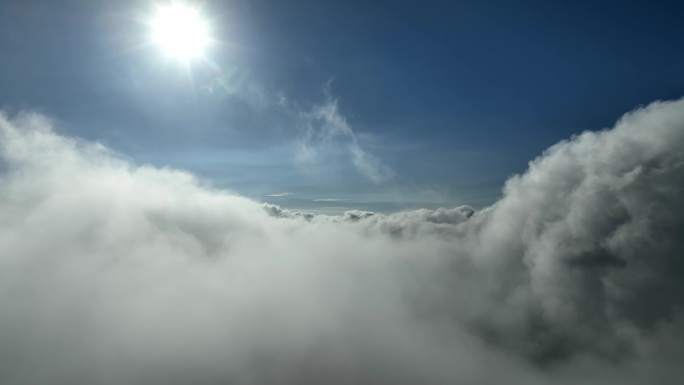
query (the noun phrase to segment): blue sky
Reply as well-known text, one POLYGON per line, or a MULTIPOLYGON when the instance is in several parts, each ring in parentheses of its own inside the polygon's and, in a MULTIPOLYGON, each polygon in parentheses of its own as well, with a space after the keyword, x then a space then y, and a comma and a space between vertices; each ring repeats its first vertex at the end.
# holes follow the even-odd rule
POLYGON ((520 172, 547 147, 576 133, 610 127, 621 114, 654 100, 678 98, 684 94, 683 7, 675 2, 422 1, 418 2, 313 1, 205 1, 200 4, 218 43, 207 49, 206 60, 195 60, 188 66, 164 59, 158 47, 145 44, 154 3, 145 1, 32 1, 0 2, 0 106, 11 113, 26 109, 42 112, 55 120, 58 132, 106 144, 136 162, 191 170, 221 188, 290 208, 334 212, 352 209, 383 211, 468 204, 478 208, 495 202, 507 177, 520 172))

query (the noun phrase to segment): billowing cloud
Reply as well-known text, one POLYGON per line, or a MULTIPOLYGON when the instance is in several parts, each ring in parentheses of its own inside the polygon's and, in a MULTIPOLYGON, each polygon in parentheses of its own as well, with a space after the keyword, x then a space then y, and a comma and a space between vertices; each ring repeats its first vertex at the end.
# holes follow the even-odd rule
POLYGON ((47 119, 34 114, 0 118, 0 383, 7 384, 228 384, 418 384, 532 384, 673 383, 682 376, 684 281, 684 207, 684 101, 655 103, 626 115, 611 130, 587 132, 555 145, 530 164, 528 171, 507 181, 500 201, 479 213, 468 207, 386 214, 352 211, 337 217, 298 213, 217 190, 185 172, 131 164, 103 146, 54 134, 47 119))

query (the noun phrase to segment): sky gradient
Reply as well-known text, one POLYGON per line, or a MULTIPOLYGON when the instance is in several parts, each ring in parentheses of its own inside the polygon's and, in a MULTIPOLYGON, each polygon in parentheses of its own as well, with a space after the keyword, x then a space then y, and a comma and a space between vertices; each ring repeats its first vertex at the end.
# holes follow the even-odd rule
POLYGON ((208 49, 205 58, 184 65, 163 58, 159 48, 147 43, 153 3, 142 1, 35 1, 4 1, 0 7, 0 103, 6 111, 35 110, 56 119, 58 132, 103 143, 141 163, 187 169, 219 186, 255 199, 294 208, 335 212, 359 209, 387 212, 403 209, 490 205, 500 197, 503 183, 510 175, 525 171, 528 162, 549 146, 582 131, 608 128, 625 112, 654 100, 675 98, 684 94, 684 52, 675 48, 684 32, 680 9, 665 2, 568 2, 559 4, 537 1, 420 2, 394 2, 390 5, 350 1, 252 1, 200 2, 201 12, 210 20, 213 37, 219 42, 208 49))

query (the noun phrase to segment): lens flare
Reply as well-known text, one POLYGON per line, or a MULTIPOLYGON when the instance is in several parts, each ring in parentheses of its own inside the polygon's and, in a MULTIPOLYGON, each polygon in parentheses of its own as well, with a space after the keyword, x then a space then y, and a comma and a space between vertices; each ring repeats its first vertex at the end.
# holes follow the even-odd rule
POLYGON ((168 5, 158 7, 156 15, 152 21, 153 35, 153 41, 164 49, 168 55, 183 60, 187 60, 198 57, 203 55, 205 49, 210 42, 209 29, 208 22, 202 18, 197 9, 185 4, 177 3, 173 3, 168 5))

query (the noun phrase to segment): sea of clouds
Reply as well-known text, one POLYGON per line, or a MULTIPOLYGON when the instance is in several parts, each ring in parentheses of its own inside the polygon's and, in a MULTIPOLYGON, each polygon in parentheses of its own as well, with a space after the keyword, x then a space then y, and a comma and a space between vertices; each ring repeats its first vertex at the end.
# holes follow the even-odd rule
POLYGON ((676 383, 684 374, 684 100, 654 103, 623 116, 612 129, 578 135, 552 147, 530 163, 526 173, 509 178, 497 203, 478 212, 469 207, 384 214, 354 211, 338 216, 315 215, 259 203, 213 187, 184 171, 135 165, 102 145, 55 134, 48 119, 32 113, 0 117, 0 384, 18 384, 607 384, 676 383))

